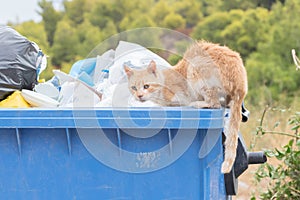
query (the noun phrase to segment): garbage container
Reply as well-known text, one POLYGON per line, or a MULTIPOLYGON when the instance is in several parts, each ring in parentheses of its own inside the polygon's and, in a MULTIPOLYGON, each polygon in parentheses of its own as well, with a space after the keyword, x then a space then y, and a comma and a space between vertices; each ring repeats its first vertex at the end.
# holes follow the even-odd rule
POLYGON ((222 109, 208 109, 176 108, 140 108, 66 109, 0 109, 0 199, 102 199, 147 199, 151 200, 168 199, 214 199, 227 199, 224 176, 221 172, 221 164, 223 160, 222 131, 223 127, 224 113, 222 109))

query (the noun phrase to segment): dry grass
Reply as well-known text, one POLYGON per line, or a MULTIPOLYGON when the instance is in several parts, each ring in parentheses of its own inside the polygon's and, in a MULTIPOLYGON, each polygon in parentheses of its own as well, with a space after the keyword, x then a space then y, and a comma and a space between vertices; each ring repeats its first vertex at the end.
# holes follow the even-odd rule
MULTIPOLYGON (((262 117, 265 107, 254 107, 248 106, 248 108, 251 112, 250 120, 246 123, 243 123, 241 127, 241 132, 246 143, 249 151, 262 151, 268 149, 280 148, 286 144, 291 138, 287 136, 278 135, 270 134, 260 135, 256 135, 256 128, 260 125, 262 117)), ((268 108, 263 121, 263 126, 265 130, 280 132, 290 132, 290 128, 288 124, 288 120, 296 111, 300 111, 300 103, 297 97, 294 102, 290 108, 279 107, 273 108, 268 108)), ((248 168, 246 172, 239 177, 239 187, 237 196, 232 199, 239 200, 249 200, 253 193, 259 200, 258 196, 259 192, 264 191, 268 184, 267 179, 264 183, 256 184, 254 178, 254 174, 258 167, 258 165, 253 165, 248 168)), ((268 159, 268 163, 276 164, 276 160, 268 159)))

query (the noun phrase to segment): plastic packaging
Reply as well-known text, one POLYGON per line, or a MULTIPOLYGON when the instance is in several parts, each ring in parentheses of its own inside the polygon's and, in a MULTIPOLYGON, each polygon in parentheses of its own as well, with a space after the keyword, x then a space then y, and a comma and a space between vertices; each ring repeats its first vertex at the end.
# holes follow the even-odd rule
POLYGON ((103 91, 106 85, 108 77, 109 77, 109 70, 107 69, 103 69, 100 74, 97 82, 98 84, 96 85, 96 89, 98 92, 103 93, 103 91))
POLYGON ((0 102, 0 108, 26 108, 30 107, 30 106, 26 100, 22 97, 21 92, 17 90, 12 94, 9 96, 4 100, 0 102))
POLYGON ((49 82, 45 83, 40 83, 35 86, 34 89, 35 92, 45 95, 55 100, 57 100, 59 95, 59 91, 54 85, 49 82))
POLYGON ((4 99, 12 93, 17 90, 26 89, 32 90, 37 83, 39 73, 45 68, 45 56, 35 43, 30 41, 26 38, 10 27, 6 26, 0 26, 0 100, 4 99))
POLYGON ((99 77, 98 82, 102 82, 109 77, 109 70, 105 69, 104 68, 101 72, 100 76, 99 77))
POLYGON ((96 65, 97 58, 96 57, 94 58, 89 58, 75 62, 71 68, 69 75, 79 79, 84 82, 90 86, 94 86, 93 80, 92 76, 96 65))

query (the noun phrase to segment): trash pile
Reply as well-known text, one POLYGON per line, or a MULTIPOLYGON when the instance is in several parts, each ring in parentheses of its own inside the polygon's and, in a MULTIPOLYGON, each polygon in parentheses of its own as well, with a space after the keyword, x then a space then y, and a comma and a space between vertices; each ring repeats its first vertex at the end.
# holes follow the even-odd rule
POLYGON ((39 75, 46 67, 46 57, 34 42, 28 40, 10 27, 0 27, 0 107, 13 108, 44 107, 112 107, 146 107, 159 106, 151 102, 141 102, 136 100, 130 93, 128 89, 127 80, 123 67, 124 63, 134 68, 142 68, 147 66, 151 60, 155 61, 158 67, 170 67, 169 63, 159 56, 146 48, 134 43, 120 41, 116 49, 111 49, 100 55, 75 62, 68 74, 58 70, 53 70, 54 75, 49 81, 39 83, 39 75))

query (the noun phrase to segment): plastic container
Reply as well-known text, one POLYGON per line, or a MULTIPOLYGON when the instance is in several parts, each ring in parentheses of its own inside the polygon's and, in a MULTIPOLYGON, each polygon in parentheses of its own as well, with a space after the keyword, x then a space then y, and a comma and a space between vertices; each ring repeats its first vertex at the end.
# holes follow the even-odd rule
POLYGON ((108 78, 109 74, 109 70, 108 69, 104 69, 100 72, 102 73, 100 74, 98 79, 98 83, 102 82, 106 79, 108 78))
POLYGON ((222 110, 200 110, 185 108, 141 108, 133 109, 70 110, 21 109, 8 109, 0 110, 0 199, 90 199, 140 199, 144 200, 175 199, 186 199, 190 200, 199 199, 226 199, 224 176, 221 172, 221 164, 223 160, 222 131, 224 114, 222 110))
POLYGON ((104 69, 100 71, 102 72, 98 75, 95 88, 96 90, 97 91, 102 94, 103 94, 104 90, 105 89, 107 85, 107 81, 109 76, 109 71, 108 69, 104 69))

